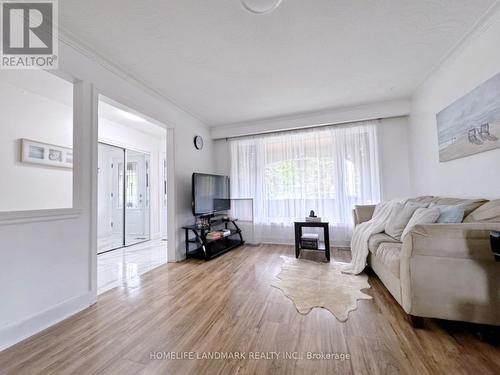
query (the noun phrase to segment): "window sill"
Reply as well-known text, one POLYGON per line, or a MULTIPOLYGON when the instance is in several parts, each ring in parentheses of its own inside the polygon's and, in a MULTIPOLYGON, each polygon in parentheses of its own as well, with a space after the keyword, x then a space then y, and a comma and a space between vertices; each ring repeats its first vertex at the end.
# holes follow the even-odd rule
POLYGON ((40 222, 55 221, 75 219, 81 216, 83 210, 79 209, 70 208, 68 209, 56 209, 42 210, 26 211, 4 212, 0 212, 0 226, 40 222))

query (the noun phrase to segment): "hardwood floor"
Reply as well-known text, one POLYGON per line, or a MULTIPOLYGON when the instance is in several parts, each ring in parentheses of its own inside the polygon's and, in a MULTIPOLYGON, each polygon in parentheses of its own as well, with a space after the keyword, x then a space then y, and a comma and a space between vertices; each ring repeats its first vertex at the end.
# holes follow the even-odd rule
MULTIPOLYGON (((258 247, 244 246, 209 262, 193 261, 163 265, 141 276, 139 283, 113 289, 99 296, 97 304, 49 329, 5 351, 0 354, 0 374, 11 374, 267 374, 496 374, 500 373, 500 348, 477 340, 470 325, 426 320, 424 330, 414 330, 407 321, 403 311, 374 275, 370 275, 372 300, 358 301, 359 308, 351 313, 347 322, 342 323, 324 309, 314 309, 309 315, 299 315, 291 302, 281 291, 270 286, 270 280, 279 272, 282 261, 280 255, 294 256, 292 246, 263 245, 258 247), (246 359, 216 360, 165 359, 168 352, 175 352, 178 357, 185 351, 199 357, 205 352, 244 352, 246 359), (282 359, 285 352, 306 357, 306 352, 348 354, 350 359, 336 360, 282 359), (249 359, 250 352, 279 352, 281 358, 249 359)), ((332 252, 334 258, 345 257, 345 251, 332 252)))

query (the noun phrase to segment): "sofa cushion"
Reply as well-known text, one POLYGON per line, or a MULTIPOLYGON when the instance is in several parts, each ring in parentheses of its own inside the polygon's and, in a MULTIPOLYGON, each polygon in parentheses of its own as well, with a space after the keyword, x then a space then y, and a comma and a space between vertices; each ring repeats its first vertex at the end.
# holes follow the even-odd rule
POLYGON ((395 207, 392 212, 387 221, 385 227, 385 232, 390 236, 394 238, 399 241, 401 240, 401 237, 404 230, 414 213, 418 208, 423 208, 429 205, 426 203, 421 203, 409 201, 404 204, 400 203, 396 203, 395 207))
POLYGON ((432 202, 429 208, 438 208, 440 211, 440 215, 436 223, 461 223, 464 218, 465 208, 463 204, 455 205, 438 205, 432 202))
POLYGON ((464 223, 477 222, 500 222, 500 199, 498 200, 494 200, 486 203, 481 206, 468 215, 464 220, 464 223))
POLYGON ((395 243, 383 242, 379 247, 375 255, 375 256, 392 274, 398 278, 400 277, 400 256, 402 247, 402 243, 395 243))
POLYGON ((434 196, 420 196, 418 197, 409 199, 408 201, 419 203, 429 204, 434 202, 438 198, 434 196))
POLYGON ((414 226, 424 224, 432 224, 436 222, 440 216, 440 209, 436 207, 431 208, 418 208, 413 215, 403 232, 401 238, 404 239, 414 226))
POLYGON ((394 243, 398 243, 399 241, 390 236, 385 233, 378 233, 373 235, 369 238, 368 245, 369 251, 375 254, 377 250, 380 245, 381 244, 385 242, 394 243))
POLYGON ((453 205, 464 204, 464 217, 466 217, 472 212, 487 202, 487 200, 483 199, 470 199, 450 198, 446 198, 438 197, 433 203, 440 205, 453 205))

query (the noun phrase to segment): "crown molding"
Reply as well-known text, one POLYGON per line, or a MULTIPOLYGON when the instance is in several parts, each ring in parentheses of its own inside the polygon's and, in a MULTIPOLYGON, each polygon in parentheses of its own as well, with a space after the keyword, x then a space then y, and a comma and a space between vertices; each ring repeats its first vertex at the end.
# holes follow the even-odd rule
POLYGON ((395 100, 368 103, 354 106, 333 108, 314 112, 308 112, 253 121, 243 122, 211 127, 211 134, 212 139, 219 139, 266 133, 278 131, 299 129, 320 126, 342 124, 361 121, 408 116, 410 112, 410 99, 403 98, 395 100))
POLYGON ((73 33, 67 29, 59 27, 58 38, 60 42, 73 49, 101 67, 139 89, 167 103, 175 110, 179 111, 185 115, 195 119, 206 128, 209 128, 208 124, 196 114, 191 111, 184 108, 178 104, 172 99, 143 80, 138 78, 123 67, 104 56, 80 39, 73 33))

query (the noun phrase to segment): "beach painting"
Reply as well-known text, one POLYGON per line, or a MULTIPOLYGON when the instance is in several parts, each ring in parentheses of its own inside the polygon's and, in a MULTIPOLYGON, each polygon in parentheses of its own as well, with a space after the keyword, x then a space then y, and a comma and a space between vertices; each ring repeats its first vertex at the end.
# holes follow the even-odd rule
POLYGON ((437 121, 440 161, 444 162, 487 151, 500 147, 500 74, 498 74, 487 81, 437 114, 437 121))

